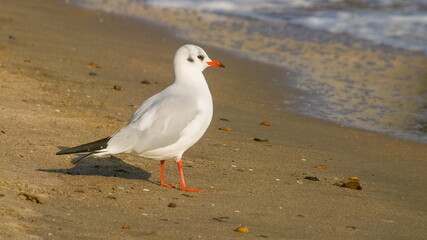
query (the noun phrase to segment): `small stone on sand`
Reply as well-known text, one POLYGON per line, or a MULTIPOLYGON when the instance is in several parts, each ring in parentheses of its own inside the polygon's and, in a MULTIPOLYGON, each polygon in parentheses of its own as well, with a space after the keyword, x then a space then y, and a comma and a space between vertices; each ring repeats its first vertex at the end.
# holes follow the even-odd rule
POLYGON ((249 229, 248 228, 244 226, 241 226, 237 228, 236 227, 235 231, 241 233, 248 233, 249 231, 249 229))

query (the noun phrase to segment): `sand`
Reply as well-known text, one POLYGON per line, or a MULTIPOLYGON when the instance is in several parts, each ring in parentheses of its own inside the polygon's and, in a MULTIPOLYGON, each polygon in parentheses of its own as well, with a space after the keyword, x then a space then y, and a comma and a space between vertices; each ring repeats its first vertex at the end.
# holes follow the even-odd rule
MULTIPOLYGON (((426 145, 402 140, 371 132, 354 129, 288 112, 276 111, 283 93, 272 80, 284 75, 284 70, 239 58, 217 49, 205 47, 210 57, 225 64, 227 69, 209 69, 205 71, 214 99, 214 119, 205 136, 184 154, 186 178, 189 188, 203 189, 204 193, 189 193, 158 186, 158 162, 128 155, 100 158, 87 158, 76 164, 71 163, 74 156, 56 156, 59 147, 76 145, 108 136, 124 125, 139 105, 147 98, 172 82, 172 58, 175 50, 185 42, 170 35, 167 29, 123 17, 70 7, 50 0, 3 1, 0 10, 0 106, 2 114, 0 126, 0 239, 311 239, 426 239, 426 222, 426 145), (349 177, 358 177, 363 185, 361 191, 333 185, 349 177), (250 232, 241 234, 233 230, 240 226, 246 226, 250 232), (266 138, 270 142, 255 142, 253 138, 266 138), (229 127, 232 131, 219 131, 219 127, 229 127), (319 181, 306 180, 307 176, 317 177, 319 181), (263 121, 271 122, 271 126, 258 125, 263 121), (314 168, 324 164, 327 168, 314 168), (114 90, 116 84, 122 90, 114 90)), ((175 164, 171 160, 166 167, 166 181, 178 185, 179 179, 175 164)))

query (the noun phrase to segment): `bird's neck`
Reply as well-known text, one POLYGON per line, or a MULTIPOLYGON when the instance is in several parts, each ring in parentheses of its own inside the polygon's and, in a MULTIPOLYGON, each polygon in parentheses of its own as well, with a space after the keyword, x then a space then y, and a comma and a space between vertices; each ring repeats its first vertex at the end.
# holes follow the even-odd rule
POLYGON ((187 69, 184 71, 179 70, 181 69, 176 69, 175 72, 175 83, 184 84, 200 89, 208 89, 208 87, 207 83, 203 74, 200 70, 194 69, 187 69))

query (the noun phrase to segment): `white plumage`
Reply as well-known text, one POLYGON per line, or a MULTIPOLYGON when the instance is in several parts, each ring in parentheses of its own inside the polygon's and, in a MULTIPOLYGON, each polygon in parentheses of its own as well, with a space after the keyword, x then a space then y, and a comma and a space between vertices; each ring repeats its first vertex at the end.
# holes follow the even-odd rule
POLYGON ((195 45, 188 44, 179 48, 175 54, 174 63, 175 79, 173 83, 162 91, 146 100, 134 114, 126 126, 108 138, 61 151, 56 154, 84 153, 93 154, 97 156, 122 153, 128 153, 156 160, 161 160, 160 178, 161 186, 174 187, 164 183, 163 175, 164 159, 175 159, 181 174, 181 189, 187 191, 200 191, 186 188, 183 172, 181 158, 184 152, 198 141, 206 131, 211 121, 213 112, 213 106, 211 94, 209 88, 202 72, 208 66, 224 67, 221 63, 211 60, 203 49, 195 45))

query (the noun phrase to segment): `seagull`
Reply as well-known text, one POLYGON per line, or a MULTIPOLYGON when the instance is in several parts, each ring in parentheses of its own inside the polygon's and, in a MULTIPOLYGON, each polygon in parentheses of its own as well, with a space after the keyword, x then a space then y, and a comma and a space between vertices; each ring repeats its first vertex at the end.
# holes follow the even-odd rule
POLYGON ((182 158, 183 153, 197 142, 206 131, 212 119, 213 111, 212 97, 206 80, 202 72, 207 66, 226 67, 221 63, 210 59, 206 53, 201 47, 190 44, 186 44, 178 49, 174 58, 174 69, 175 79, 173 83, 160 92, 149 98, 138 108, 129 121, 127 125, 109 137, 75 147, 65 149, 56 153, 57 155, 70 154, 85 154, 74 162, 77 162, 90 155, 99 156, 126 153, 135 155, 154 160, 160 160, 160 185, 171 188, 176 187, 164 182, 164 168, 165 160, 174 159, 178 167, 181 182, 180 189, 189 192, 203 192, 200 190, 187 188, 184 176, 182 158))

